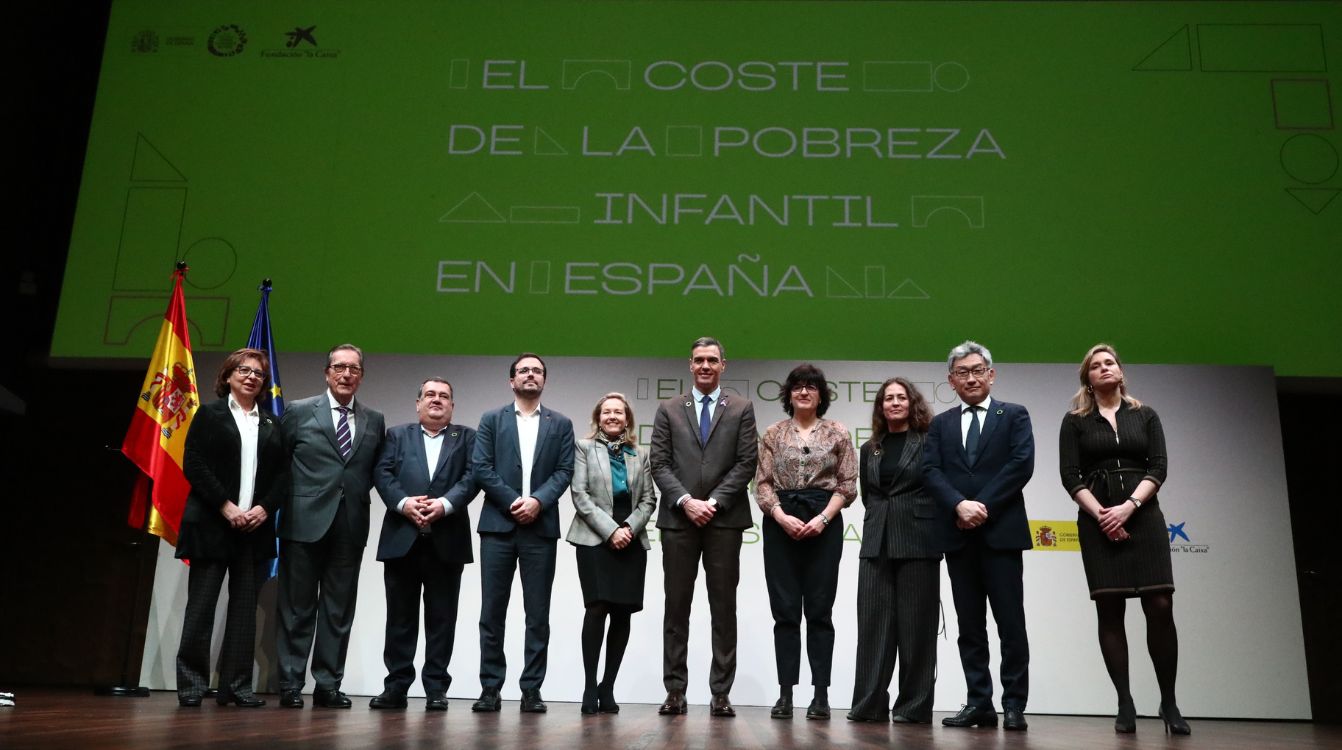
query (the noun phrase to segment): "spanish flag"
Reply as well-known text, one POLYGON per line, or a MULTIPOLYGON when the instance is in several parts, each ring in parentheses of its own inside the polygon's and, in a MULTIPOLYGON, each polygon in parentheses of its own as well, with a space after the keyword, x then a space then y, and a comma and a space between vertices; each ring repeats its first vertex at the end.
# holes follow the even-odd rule
POLYGON ((143 471, 132 496, 129 524, 139 528, 144 518, 149 485, 152 480, 152 505, 149 509, 148 531, 175 545, 190 486, 184 475, 182 464, 187 431, 200 404, 184 305, 182 282, 187 269, 181 263, 174 273, 174 286, 169 305, 122 449, 123 453, 143 471))

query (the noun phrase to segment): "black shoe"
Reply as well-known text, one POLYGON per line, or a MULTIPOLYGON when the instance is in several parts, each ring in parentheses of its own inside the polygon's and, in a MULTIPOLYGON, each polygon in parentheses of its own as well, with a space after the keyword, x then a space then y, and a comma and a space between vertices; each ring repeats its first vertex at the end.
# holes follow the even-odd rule
POLYGON ((891 722, 897 724, 929 724, 931 720, 930 718, 923 719, 911 717, 906 715, 896 713, 891 715, 891 722))
POLYGON ((581 714, 586 715, 597 715, 599 708, 598 692, 596 687, 586 687, 584 691, 581 703, 580 710, 581 714))
POLYGON ((471 710, 474 712, 498 712, 501 708, 501 698, 498 688, 483 688, 480 697, 472 705, 471 710))
POLYGON ((344 709, 351 708, 352 702, 345 694, 338 689, 319 689, 314 691, 313 697, 314 701, 314 707, 344 709))
POLYGON ((735 717, 736 713, 727 693, 713 694, 710 704, 710 714, 715 717, 735 717))
POLYGON ((685 696, 682 691, 669 691, 663 703, 658 710, 659 715, 683 715, 687 713, 687 704, 685 696))
POLYGON ((814 698, 808 707, 806 714, 806 719, 827 720, 831 719, 831 711, 829 706, 827 700, 820 698, 814 698))
POLYGON ((189 708, 200 707, 202 704, 202 697, 198 695, 188 695, 184 696, 178 696, 178 702, 180 707, 191 707, 189 708))
POLYGON ((1177 706, 1172 704, 1168 705, 1162 705, 1159 711, 1159 715, 1164 724, 1165 730, 1167 734, 1187 736, 1191 734, 1191 729, 1188 723, 1183 718, 1177 706))
POLYGON ((1003 729, 1009 731, 1024 731, 1028 729, 1028 724, 1022 710, 1016 709, 1005 708, 1003 715, 1003 729))
POLYGON ((980 707, 964 705, 960 711, 954 716, 943 718, 942 725, 948 727, 964 728, 977 726, 984 727, 996 727, 999 720, 994 709, 990 707, 980 707))
POLYGON ((304 701, 300 689, 286 689, 281 691, 281 695, 279 703, 280 707, 285 708, 295 708, 300 709, 304 707, 304 701))
POLYGON ((372 698, 369 703, 370 709, 406 709, 408 704, 405 694, 390 692, 385 690, 380 694, 372 698))
POLYGON ((850 710, 846 715, 847 721, 862 723, 884 723, 887 719, 883 716, 873 716, 856 713, 850 710))
POLYGON ((426 711, 448 711, 448 702, 444 693, 440 692, 426 693, 426 711))
POLYGON ((1124 700, 1120 700, 1116 717, 1114 727, 1116 733, 1135 733, 1136 727, 1136 715, 1135 706, 1131 698, 1124 700))
POLYGON ((774 719, 789 719, 793 717, 794 708, 792 700, 790 696, 781 696, 770 710, 770 717, 774 719))
POLYGON ((216 696, 216 701, 218 705, 224 706, 231 703, 239 707, 248 708, 256 708, 266 706, 266 701, 251 693, 242 694, 236 693, 229 695, 221 690, 216 696))
POLYGON ((543 701, 539 689, 531 689, 529 690, 523 689, 520 710, 525 713, 547 713, 548 707, 543 701))
POLYGON ((597 688, 598 702, 598 712, 605 714, 618 714, 620 711, 620 706, 615 700, 613 694, 613 684, 600 683, 597 688))

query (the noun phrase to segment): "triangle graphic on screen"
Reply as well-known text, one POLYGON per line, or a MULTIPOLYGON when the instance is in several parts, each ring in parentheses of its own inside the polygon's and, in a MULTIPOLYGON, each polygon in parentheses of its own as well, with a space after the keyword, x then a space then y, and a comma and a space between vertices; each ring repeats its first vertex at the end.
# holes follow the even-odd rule
POLYGON ((1190 37, 1188 26, 1184 25, 1147 55, 1133 67, 1133 71, 1185 71, 1192 70, 1192 59, 1190 37))
POLYGON ((1286 188, 1285 190, 1308 210, 1315 215, 1320 214, 1342 190, 1329 188, 1286 188))
POLYGON ((132 168, 131 181, 159 182, 186 182, 187 178, 141 133, 137 133, 137 138, 132 168))
POLYGON ((477 192, 472 192, 451 208, 440 218, 438 222, 449 223, 506 223, 505 217, 477 192))

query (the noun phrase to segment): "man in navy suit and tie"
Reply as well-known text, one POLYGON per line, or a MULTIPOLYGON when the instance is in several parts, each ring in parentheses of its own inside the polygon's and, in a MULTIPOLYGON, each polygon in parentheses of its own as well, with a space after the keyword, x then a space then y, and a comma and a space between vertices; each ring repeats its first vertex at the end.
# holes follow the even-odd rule
POLYGON ((924 446, 925 485, 938 504, 939 548, 945 553, 959 629, 958 645, 967 685, 967 702, 957 715, 942 720, 949 727, 997 726, 998 717, 993 705, 985 604, 991 604, 1001 643, 1001 669, 1003 725, 1006 730, 1027 730, 1024 712, 1028 695, 1028 644, 1023 605, 1023 551, 1033 546, 1022 493, 1033 472, 1034 451, 1031 421, 1025 407, 993 399, 989 394, 995 378, 990 350, 970 340, 954 348, 948 357, 949 381, 961 402, 933 419, 924 446))
POLYGON ((556 562, 556 542, 560 535, 558 501, 571 483, 576 444, 570 419, 539 404, 547 376, 545 363, 535 354, 523 353, 509 367, 509 381, 515 401, 483 415, 476 436, 472 464, 475 481, 486 494, 478 526, 481 544, 480 673, 482 692, 472 711, 497 712, 501 706, 500 690, 505 681, 506 661, 503 651, 506 617, 515 569, 520 568, 525 617, 524 662, 520 679, 522 712, 544 713, 547 709, 539 691, 546 675, 550 600, 556 562))
POLYGON ((383 562, 388 615, 383 659, 388 671, 383 692, 369 702, 373 709, 404 709, 407 705, 406 694, 416 675, 413 662, 418 640, 419 599, 423 595, 426 647, 422 679, 426 695, 426 711, 447 710, 446 692, 452 680, 448 668, 453 648, 463 565, 473 562, 467 506, 479 492, 469 468, 476 433, 473 429, 451 423, 454 407, 452 386, 445 378, 433 377, 422 382, 415 404, 418 421, 389 429, 382 454, 374 470, 374 484, 386 508, 376 557, 383 562))

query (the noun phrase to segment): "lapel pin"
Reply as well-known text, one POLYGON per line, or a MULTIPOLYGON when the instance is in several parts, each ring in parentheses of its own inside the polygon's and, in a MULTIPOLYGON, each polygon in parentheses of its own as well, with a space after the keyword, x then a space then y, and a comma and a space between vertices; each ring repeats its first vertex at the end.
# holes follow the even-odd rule
POLYGON ((457 437, 459 433, 455 432, 451 432, 453 433, 450 433, 450 437, 457 437))
POLYGON ((997 416, 998 414, 999 416, 1004 414, 1004 410, 999 408, 996 412, 997 416))

